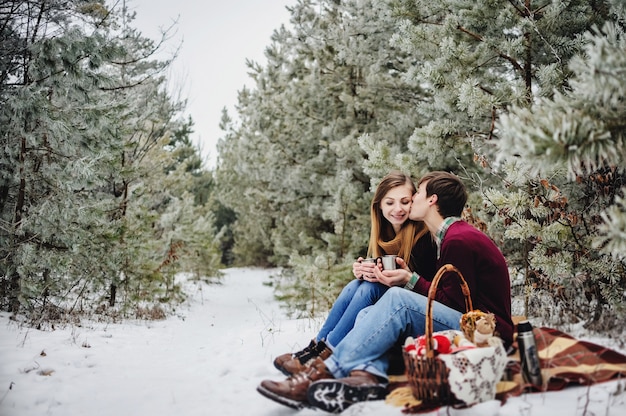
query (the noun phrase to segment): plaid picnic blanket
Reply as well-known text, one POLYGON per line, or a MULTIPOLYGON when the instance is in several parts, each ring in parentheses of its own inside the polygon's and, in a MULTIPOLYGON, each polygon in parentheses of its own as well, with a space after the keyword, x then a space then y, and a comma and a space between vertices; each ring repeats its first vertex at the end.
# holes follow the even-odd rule
MULTIPOLYGON (((607 381, 614 378, 626 376, 626 356, 616 351, 594 343, 577 339, 554 328, 540 327, 533 330, 535 337, 543 375, 544 385, 543 389, 548 391, 559 390, 571 384, 586 385, 607 381)), ((524 387, 531 387, 523 383, 520 373, 519 356, 517 352, 510 356, 511 361, 509 367, 515 381, 519 383, 524 387)))
MULTIPOLYGON (((610 380, 619 377, 626 377, 626 355, 595 343, 577 339, 568 334, 553 328, 543 327, 533 328, 535 335, 544 383, 541 390, 548 391, 560 390, 570 385, 589 385, 610 380)), ((505 374, 506 381, 499 383, 496 399, 504 402, 509 397, 519 395, 524 392, 540 391, 540 389, 524 382, 520 372, 521 368, 519 354, 516 352, 509 356, 509 361, 505 374)), ((406 377, 400 376, 390 376, 390 392, 386 400, 388 404, 404 407, 403 413, 419 413, 433 409, 422 406, 420 401, 413 397, 407 383, 406 377)))

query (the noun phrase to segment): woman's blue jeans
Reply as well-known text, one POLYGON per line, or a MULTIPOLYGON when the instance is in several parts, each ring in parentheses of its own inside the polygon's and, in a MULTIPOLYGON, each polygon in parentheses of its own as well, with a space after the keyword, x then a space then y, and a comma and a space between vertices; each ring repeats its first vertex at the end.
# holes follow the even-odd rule
POLYGON ((354 279, 345 286, 335 301, 325 321, 315 340, 323 340, 332 348, 340 343, 346 335, 353 327, 358 314, 363 309, 374 304, 390 288, 383 284, 354 279))
MULTIPOLYGON (((387 380, 387 372, 389 364, 387 352, 399 341, 403 343, 407 336, 417 337, 424 334, 425 328, 427 297, 399 287, 392 287, 374 304, 366 309, 359 315, 353 328, 338 344, 334 345, 333 354, 325 360, 325 364, 335 378, 347 377, 351 371, 356 370, 366 371, 387 380)), ((433 302, 433 331, 440 331, 452 329, 460 329, 459 323, 462 313, 437 302, 433 302)))

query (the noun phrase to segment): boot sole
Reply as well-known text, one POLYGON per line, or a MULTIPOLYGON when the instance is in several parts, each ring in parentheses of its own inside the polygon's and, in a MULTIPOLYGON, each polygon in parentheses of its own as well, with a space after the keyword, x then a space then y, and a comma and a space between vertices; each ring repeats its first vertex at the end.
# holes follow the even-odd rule
POLYGON ((381 384, 362 386, 351 386, 336 380, 321 380, 311 384, 307 392, 308 402, 312 406, 330 413, 340 413, 350 406, 359 402, 385 399, 387 395, 387 390, 386 386, 381 384))
POLYGON ((257 388, 257 390, 259 393, 267 398, 272 400, 278 403, 296 410, 300 410, 306 408, 310 408, 310 404, 283 397, 259 385, 257 388))

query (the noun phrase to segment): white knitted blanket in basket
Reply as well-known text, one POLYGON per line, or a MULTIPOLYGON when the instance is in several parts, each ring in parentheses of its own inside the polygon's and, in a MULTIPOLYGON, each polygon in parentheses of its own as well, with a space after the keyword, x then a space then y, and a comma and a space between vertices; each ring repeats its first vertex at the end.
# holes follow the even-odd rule
POLYGON ((501 339, 497 337, 492 337, 487 340, 489 346, 467 349, 449 354, 441 354, 437 357, 444 362, 449 370, 448 380, 451 392, 468 406, 478 403, 494 399, 496 394, 496 385, 501 379, 508 361, 507 355, 501 339))

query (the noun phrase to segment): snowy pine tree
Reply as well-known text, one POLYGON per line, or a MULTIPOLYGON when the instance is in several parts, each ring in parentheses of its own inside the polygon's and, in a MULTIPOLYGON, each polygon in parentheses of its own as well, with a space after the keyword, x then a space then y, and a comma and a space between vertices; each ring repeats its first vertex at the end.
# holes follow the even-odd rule
POLYGON ((299 293, 303 303, 327 304, 333 301, 337 289, 351 277, 345 265, 366 253, 369 233, 369 206, 373 189, 380 178, 393 168, 408 170, 412 166, 402 154, 407 150, 406 139, 422 118, 414 109, 422 98, 422 88, 403 82, 401 75, 413 65, 413 60, 388 44, 395 22, 385 4, 375 1, 301 1, 291 9, 290 30, 284 27, 274 32, 272 45, 266 49, 267 65, 250 64, 256 89, 240 91, 238 111, 242 124, 230 128, 220 142, 217 175, 222 203, 237 212, 237 219, 234 225, 236 255, 242 260, 290 267, 298 278, 294 280, 298 285, 290 296, 299 293))
MULTIPOLYGON (((60 1, 7 1, 0 4, 3 32, 2 67, 0 121, 0 164, 3 168, 0 183, 0 214, 3 226, 0 230, 0 299, 3 307, 15 312, 26 312, 35 321, 59 317, 68 312, 109 304, 131 311, 143 302, 159 302, 163 289, 172 289, 171 275, 158 269, 185 233, 187 243, 193 241, 193 219, 204 217, 200 236, 208 237, 206 241, 192 243, 194 257, 203 246, 203 254, 219 259, 212 237, 212 217, 201 209, 192 193, 197 184, 187 179, 194 173, 185 169, 191 158, 180 159, 179 147, 170 145, 170 136, 182 128, 175 118, 182 107, 164 92, 164 79, 160 74, 169 63, 150 59, 157 45, 126 26, 131 20, 122 7, 107 9, 104 2, 60 1), (168 182, 177 189, 166 196, 159 187, 168 182), (166 224, 173 214, 186 217, 176 225, 166 224), (171 232, 158 235, 157 223, 171 232)), ((214 260, 202 259, 185 265, 190 269, 202 262, 215 266, 214 260)))
POLYGON ((624 37, 624 27, 614 22, 607 22, 601 29, 595 28, 584 35, 585 49, 570 60, 569 67, 573 75, 569 80, 567 90, 555 93, 552 98, 539 100, 530 107, 512 108, 510 114, 501 118, 500 162, 503 166, 504 180, 511 185, 508 190, 489 190, 488 197, 499 216, 506 218, 505 238, 525 242, 528 255, 527 287, 534 290, 534 296, 529 299, 533 312, 559 316, 561 320, 583 320, 595 328, 608 329, 622 320, 626 309, 624 294, 626 277, 624 223, 626 218, 623 203, 626 174, 624 163, 626 152, 624 148, 626 109, 624 98, 626 94, 626 41, 624 37))

